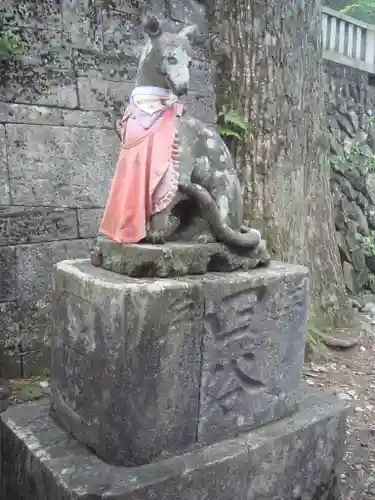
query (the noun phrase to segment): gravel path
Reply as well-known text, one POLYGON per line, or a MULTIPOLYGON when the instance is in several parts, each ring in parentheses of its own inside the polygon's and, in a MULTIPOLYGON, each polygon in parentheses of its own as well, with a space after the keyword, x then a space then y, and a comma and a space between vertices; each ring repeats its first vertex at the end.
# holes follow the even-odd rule
POLYGON ((342 492, 340 500, 374 500, 375 496, 375 365, 374 361, 375 351, 375 319, 370 317, 364 317, 364 332, 360 345, 352 349, 336 351, 328 350, 325 354, 325 358, 317 362, 306 363, 304 379, 308 384, 325 390, 345 401, 350 409, 348 420, 347 441, 347 450, 341 474, 341 486, 342 492))

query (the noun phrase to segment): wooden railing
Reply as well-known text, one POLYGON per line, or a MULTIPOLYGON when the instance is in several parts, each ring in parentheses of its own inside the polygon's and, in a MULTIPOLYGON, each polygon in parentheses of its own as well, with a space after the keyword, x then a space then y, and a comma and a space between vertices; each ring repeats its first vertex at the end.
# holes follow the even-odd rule
POLYGON ((324 58, 359 69, 375 75, 375 26, 359 21, 351 17, 347 16, 327 7, 323 7, 323 17, 322 21, 323 33, 323 42, 324 58))

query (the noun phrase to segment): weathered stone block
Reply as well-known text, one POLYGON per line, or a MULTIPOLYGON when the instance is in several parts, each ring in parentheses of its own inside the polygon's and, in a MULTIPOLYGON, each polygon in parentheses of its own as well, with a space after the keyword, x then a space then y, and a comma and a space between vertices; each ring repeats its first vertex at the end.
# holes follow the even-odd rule
POLYGON ((343 268, 344 278, 345 284, 349 291, 353 293, 353 294, 358 292, 358 285, 356 279, 356 275, 354 267, 350 263, 345 261, 344 263, 343 261, 343 268))
POLYGON ((353 201, 349 201, 345 195, 343 194, 341 198, 341 206, 342 212, 345 218, 348 218, 357 222, 358 224, 358 232, 363 235, 368 237, 369 231, 368 223, 365 216, 363 212, 359 206, 353 201))
POLYGON ((5 379, 1 378, 0 379, 0 413, 4 411, 8 408, 9 404, 9 397, 11 394, 11 390, 9 384, 5 379))
POLYGON ((75 210, 67 209, 56 209, 40 207, 8 207, 4 208, 0 207, 0 246, 7 245, 30 243, 63 239, 71 239, 78 238, 77 215, 75 210))
POLYGON ((289 268, 277 263, 276 269, 252 271, 247 275, 238 273, 232 278, 223 276, 214 280, 208 280, 205 289, 205 305, 204 332, 202 346, 202 366, 200 392, 200 414, 198 430, 198 442, 211 443, 244 430, 259 426, 288 414, 294 407, 304 360, 308 314, 306 273, 300 268, 289 268))
POLYGON ((102 39, 101 6, 99 2, 93 2, 89 0, 62 0, 61 3, 63 26, 64 31, 63 36, 71 45, 71 47, 103 50, 102 39))
POLYGON ((307 326, 307 269, 277 262, 265 269, 171 279, 139 279, 124 277, 92 266, 86 261, 59 262, 56 270, 54 288, 54 330, 52 352, 53 375, 52 406, 59 418, 76 437, 90 446, 105 461, 120 464, 141 464, 167 453, 177 453, 191 445, 215 441, 284 416, 293 411, 302 370, 307 326))
POLYGON ((44 0, 41 2, 36 2, 28 0, 2 0, 0 8, 0 16, 5 24, 9 24, 13 27, 26 27, 45 28, 47 25, 49 29, 55 29, 57 30, 61 28, 61 18, 60 3, 53 0, 44 0))
POLYGON ((62 109, 54 107, 32 105, 0 103, 0 122, 9 123, 40 125, 59 125, 67 127, 101 128, 114 129, 114 120, 110 113, 91 111, 87 111, 68 109, 62 109))
POLYGON ((132 280, 94 268, 88 262, 58 263, 55 279, 54 331, 59 335, 53 335, 52 364, 54 373, 53 390, 53 408, 68 428, 81 440, 91 445, 102 458, 110 462, 136 464, 148 462, 163 452, 177 452, 195 442, 199 397, 201 322, 203 311, 202 291, 193 283, 132 280))
POLYGON ((78 209, 77 212, 78 220, 79 234, 80 238, 92 238, 97 237, 99 231, 99 227, 100 223, 103 213, 103 209, 78 209))
POLYGON ((129 51, 105 53, 99 51, 89 50, 74 50, 73 54, 75 70, 78 77, 88 77, 95 81, 96 77, 109 82, 134 82, 136 77, 139 53, 129 53, 129 51))
POLYGON ((7 248, 15 248, 16 256, 17 282, 18 280, 17 292, 19 300, 32 301, 39 302, 40 306, 51 301, 51 276, 55 264, 62 260, 75 257, 82 258, 89 256, 94 241, 90 239, 78 239, 76 240, 70 240, 50 242, 44 242, 39 245, 21 245, 14 247, 5 247, 7 248))
POLYGON ((17 256, 15 247, 0 247, 0 302, 4 302, 11 301, 15 300, 16 295, 17 283, 17 256))
MULTIPOLYGON (((140 28, 141 0, 123 0, 114 2, 91 2, 87 0, 62 0, 62 14, 65 36, 74 48, 86 50, 99 50, 110 53, 122 51, 128 54, 132 52, 134 47, 138 49, 142 35, 140 28)), ((153 0, 152 5, 154 14, 164 17, 165 5, 163 0, 153 0)))
POLYGON ((339 248, 342 258, 342 260, 345 260, 350 261, 351 258, 349 248, 344 235, 340 231, 336 231, 335 235, 336 237, 336 242, 339 248))
POLYGON ((24 347, 25 339, 23 336, 20 348, 20 360, 22 367, 22 373, 23 377, 41 376, 45 376, 46 370, 49 370, 50 366, 50 349, 48 344, 42 337, 41 340, 33 338, 32 343, 27 341, 26 346, 31 343, 31 347, 24 347))
POLYGON ((9 167, 11 183, 11 193, 14 204, 22 205, 27 204, 32 205, 82 207, 90 208, 104 206, 117 160, 119 144, 118 138, 115 132, 110 130, 75 127, 54 127, 11 124, 7 126, 9 167))
POLYGON ((269 263, 270 259, 264 240, 254 250, 234 251, 220 243, 205 244, 174 242, 169 242, 163 245, 139 244, 133 244, 125 245, 117 243, 107 237, 99 236, 91 257, 91 263, 96 266, 101 267, 109 271, 137 278, 152 277, 165 277, 201 274, 208 272, 215 272, 253 269, 269 263))
POLYGON ((145 40, 145 37, 141 28, 141 12, 138 3, 137 7, 128 6, 121 9, 106 9, 103 13, 103 41, 105 50, 114 53, 124 53, 130 56, 132 55, 139 56, 145 40))
POLYGON ((16 68, 12 68, 0 80, 4 93, 2 98, 13 102, 29 104, 42 105, 59 106, 69 108, 76 108, 78 104, 77 97, 76 88, 73 74, 67 70, 49 69, 39 65, 40 70, 34 66, 25 64, 20 65, 16 68))
MULTIPOLYGON (((5 348, 0 343, 0 376, 1 376, 8 380, 11 379, 15 379, 20 377, 24 374, 21 368, 21 362, 20 351, 19 347, 5 348)), ((0 412, 4 410, 0 400, 0 412)))
POLYGON ((17 377, 21 376, 20 361, 20 343, 19 320, 19 312, 17 304, 14 302, 0 302, 0 377, 17 377))
POLYGON ((63 110, 63 123, 65 127, 102 128, 114 130, 114 119, 110 112, 97 112, 93 111, 71 110, 63 110))
POLYGON ((40 125, 59 125, 67 127, 81 127, 90 128, 89 127, 114 129, 114 120, 110 113, 87 111, 68 109, 62 109, 54 107, 33 105, 18 104, 0 103, 0 122, 9 123, 40 125))
POLYGON ((373 230, 375 229, 375 206, 371 204, 368 209, 366 214, 368 223, 370 228, 373 230))
POLYGON ((9 302, 0 302, 0 315, 1 319, 0 334, 0 348, 11 350, 19 347, 20 339, 19 329, 18 325, 19 321, 19 313, 17 305, 15 301, 9 302))
POLYGON ((50 361, 49 343, 51 332, 51 300, 52 289, 51 278, 54 265, 61 260, 74 257, 83 258, 89 255, 94 241, 89 239, 70 240, 46 242, 36 245, 19 245, 15 247, 4 247, 11 249, 15 252, 15 259, 12 270, 16 278, 16 284, 12 292, 17 296, 19 312, 20 345, 23 359, 24 373, 28 375, 40 374, 41 368, 49 365, 50 361))
POLYGON ((0 125, 0 205, 5 205, 10 203, 10 193, 8 173, 7 166, 7 158, 6 145, 5 130, 4 126, 0 125))
POLYGON ((198 499, 217 500, 288 500, 292 499, 317 500, 339 500, 338 488, 340 467, 344 452, 346 413, 342 403, 330 396, 304 388, 300 404, 301 410, 293 416, 242 435, 237 439, 225 441, 177 456, 155 462, 145 466, 128 468, 109 466, 96 457, 88 448, 81 446, 58 426, 50 418, 48 402, 33 403, 16 407, 11 407, 1 416, 0 429, 2 440, 2 452, 1 467, 2 472, 1 495, 2 500, 42 500, 46 499, 61 500, 91 499, 104 500, 194 500, 198 499))
POLYGON ((61 38, 61 33, 53 30, 46 30, 22 28, 21 34, 24 44, 23 55, 5 60, 4 69, 0 76, 0 84, 2 91, 2 100, 26 104, 53 105, 70 108, 75 108, 78 104, 74 76, 69 49, 61 38))
POLYGON ((371 172, 367 175, 366 180, 366 187, 367 195, 372 204, 375 204, 375 172, 371 172))
POLYGON ((134 87, 134 83, 106 81, 98 74, 93 74, 89 77, 78 77, 77 80, 80 102, 80 106, 86 110, 99 110, 115 112, 119 115, 123 112, 124 108, 129 100, 129 97, 134 87))
POLYGON ((23 123, 47 125, 63 125, 63 113, 61 109, 53 107, 29 105, 22 104, 0 103, 0 122, 9 123, 23 123))

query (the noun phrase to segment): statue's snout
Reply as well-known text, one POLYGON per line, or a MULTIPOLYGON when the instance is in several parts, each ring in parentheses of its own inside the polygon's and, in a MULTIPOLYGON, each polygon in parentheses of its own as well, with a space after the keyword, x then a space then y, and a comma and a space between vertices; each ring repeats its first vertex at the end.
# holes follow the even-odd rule
POLYGON ((189 80, 187 79, 183 79, 185 80, 179 82, 178 80, 183 80, 180 78, 173 78, 169 75, 167 73, 167 78, 168 86, 173 93, 178 97, 180 97, 187 94, 189 87, 189 80))
POLYGON ((175 94, 179 97, 181 97, 187 94, 188 92, 188 85, 182 85, 184 86, 180 86, 175 89, 175 94))

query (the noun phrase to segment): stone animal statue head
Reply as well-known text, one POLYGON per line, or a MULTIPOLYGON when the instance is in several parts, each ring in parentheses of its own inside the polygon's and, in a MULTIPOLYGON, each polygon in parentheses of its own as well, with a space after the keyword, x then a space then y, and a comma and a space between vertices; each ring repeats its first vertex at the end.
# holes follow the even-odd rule
POLYGON ((149 39, 143 50, 138 70, 137 81, 137 86, 155 86, 169 89, 179 97, 187 93, 189 87, 190 75, 190 69, 192 58, 192 50, 191 45, 197 33, 197 26, 191 25, 184 27, 181 31, 176 34, 165 32, 159 19, 154 16, 146 18, 143 28, 149 39))

